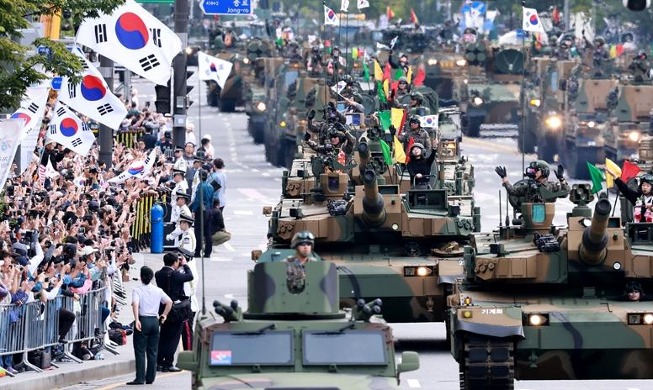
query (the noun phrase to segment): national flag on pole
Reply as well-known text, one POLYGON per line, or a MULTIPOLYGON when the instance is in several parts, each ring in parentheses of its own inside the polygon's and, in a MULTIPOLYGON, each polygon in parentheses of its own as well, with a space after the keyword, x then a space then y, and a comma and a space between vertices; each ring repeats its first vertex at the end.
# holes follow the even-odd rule
POLYGON ((414 10, 411 7, 410 12, 410 22, 414 24, 419 24, 419 20, 414 10))
POLYGON ((396 36, 391 40, 390 45, 390 49, 393 50, 396 43, 398 39, 398 35, 396 36))
POLYGON ((411 83, 413 74, 412 67, 409 67, 407 72, 406 75, 407 82, 410 84, 411 83))
POLYGON ((385 163, 388 165, 392 165, 392 154, 390 146, 382 139, 379 138, 379 141, 385 163))
POLYGON ((364 81, 369 82, 370 80, 370 72, 369 67, 367 61, 363 62, 363 77, 364 81))
POLYGON ((391 112, 387 110, 383 110, 385 111, 379 111, 378 114, 379 122, 381 126, 381 127, 384 131, 388 131, 391 124, 391 112))
POLYGON ((406 110, 402 108, 391 108, 391 123, 395 128, 397 130, 397 134, 399 134, 400 136, 406 116, 406 110))
POLYGON ((344 12, 348 12, 349 4, 349 0, 341 0, 341 6, 340 10, 344 12))
POLYGON ((414 86, 422 86, 425 80, 426 74, 424 68, 420 66, 418 69, 413 81, 412 82, 414 86))
POLYGON ((343 91, 347 84, 345 81, 340 81, 333 86, 331 88, 335 93, 339 94, 343 91))
POLYGON ((374 79, 377 81, 382 81, 383 79, 383 71, 380 65, 377 60, 374 60, 374 79))
POLYGON ((61 103, 57 103, 52 117, 46 133, 46 140, 52 140, 77 153, 83 156, 87 155, 95 141, 95 137, 93 133, 80 118, 61 103))
POLYGON ((391 75, 392 68, 389 62, 385 64, 383 75, 383 80, 387 80, 390 79, 391 75))
POLYGON ((182 50, 180 38, 170 29, 133 0, 127 0, 124 4, 118 7, 109 15, 100 12, 98 18, 85 18, 78 30, 76 41, 121 65, 139 75, 159 85, 166 85, 171 76, 171 66, 173 58, 182 50))
POLYGON ((406 158, 406 162, 407 164, 410 160, 410 152, 415 142, 415 141, 414 137, 410 136, 408 140, 407 145, 405 150, 406 158))
POLYGON ((222 88, 224 88, 226 82, 231 72, 233 65, 230 61, 223 60, 206 54, 199 50, 198 55, 198 71, 200 80, 204 81, 211 80, 215 81, 222 88))
POLYGON ((622 181, 627 182, 631 179, 635 177, 639 174, 641 170, 637 164, 627 160, 625 160, 622 167, 620 177, 622 181))
POLYGON ((4 120, 0 120, 0 145, 3 145, 0 149, 0 188, 4 188, 5 183, 11 169, 16 151, 20 141, 21 131, 24 127, 24 121, 9 119, 4 120))
POLYGON ((600 192, 603 188, 602 187, 602 183, 604 179, 603 173, 595 166, 587 161, 587 165, 592 183, 591 193, 596 193, 600 192))
POLYGON ((420 123, 421 127, 426 128, 438 128, 439 121, 439 117, 438 114, 434 114, 430 115, 425 115, 420 117, 420 123))
POLYGON ((381 80, 376 80, 377 95, 380 103, 387 103, 387 98, 384 92, 381 80))
POLYGON ((359 10, 367 8, 371 7, 370 6, 369 0, 357 0, 357 7, 359 10))
POLYGON ((403 150, 403 146, 396 135, 393 138, 393 148, 394 158, 395 162, 399 163, 403 163, 402 164, 407 162, 407 157, 405 151, 403 150))
POLYGON ((114 130, 118 129, 127 114, 127 110, 124 104, 111 91, 98 69, 86 59, 80 47, 73 47, 72 52, 78 56, 83 65, 83 69, 81 82, 77 84, 73 84, 68 77, 62 77, 62 83, 60 91, 58 95, 58 99, 72 109, 114 130))
POLYGON ((325 5, 324 8, 324 19, 325 17, 324 25, 339 25, 339 19, 336 13, 330 8, 325 5))
POLYGON ((536 32, 545 33, 544 29, 541 22, 536 9, 532 8, 523 7, 523 23, 522 23, 524 31, 536 32))
POLYGON ((387 8, 386 6, 386 15, 389 21, 395 17, 395 14, 389 5, 387 8))
POLYGON ((119 175, 107 181, 110 183, 114 183, 119 184, 124 182, 130 178, 140 178, 144 177, 149 174, 152 170, 153 166, 156 161, 157 157, 160 152, 160 148, 156 147, 148 155, 145 160, 137 160, 131 163, 128 169, 122 172, 119 175))
POLYGON ((21 102, 21 106, 17 111, 12 114, 10 118, 19 122, 20 136, 19 142, 20 141, 24 140, 29 133, 36 128, 40 128, 41 118, 43 117, 48 97, 49 89, 43 86, 28 88, 26 93, 21 102))
POLYGON ((606 157, 605 162, 605 167, 606 173, 610 173, 605 175, 606 179, 606 187, 609 188, 613 187, 614 183, 614 178, 621 176, 622 172, 621 168, 614 162, 606 157))

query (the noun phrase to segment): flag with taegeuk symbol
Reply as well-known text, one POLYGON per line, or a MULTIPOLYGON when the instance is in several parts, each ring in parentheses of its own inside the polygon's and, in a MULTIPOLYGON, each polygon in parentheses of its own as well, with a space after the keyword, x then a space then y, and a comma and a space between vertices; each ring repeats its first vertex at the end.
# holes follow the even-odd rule
POLYGON ((230 61, 224 60, 211 56, 199 51, 198 54, 198 71, 200 80, 204 81, 213 80, 222 88, 224 88, 226 82, 231 72, 233 65, 230 61))
POLYGON ((79 57, 83 66, 83 70, 81 76, 81 82, 76 84, 72 83, 68 77, 62 77, 62 84, 58 96, 59 100, 72 109, 112 129, 118 130, 127 114, 127 110, 124 104, 113 93, 110 89, 99 71, 93 64, 88 61, 80 48, 75 46, 70 50, 79 57))
POLYGON ((324 25, 339 25, 339 19, 335 11, 325 5, 324 8, 324 25))
POLYGON ((20 141, 23 141, 30 132, 40 128, 42 118, 44 114, 49 92, 49 88, 43 85, 36 87, 28 88, 27 92, 23 97, 20 108, 13 113, 9 118, 20 122, 20 141))
POLYGON ((53 111, 51 120, 47 128, 46 136, 46 140, 54 141, 73 151, 74 152, 83 156, 87 156, 95 140, 94 134, 78 116, 61 103, 57 103, 53 111))
POLYGON ((171 66, 173 58, 181 52, 182 47, 181 39, 169 28, 133 0, 126 0, 126 2, 116 8, 109 14, 100 12, 98 18, 85 18, 80 25, 76 37, 76 42, 85 46, 121 65, 139 75, 159 85, 166 85, 171 76, 171 66))

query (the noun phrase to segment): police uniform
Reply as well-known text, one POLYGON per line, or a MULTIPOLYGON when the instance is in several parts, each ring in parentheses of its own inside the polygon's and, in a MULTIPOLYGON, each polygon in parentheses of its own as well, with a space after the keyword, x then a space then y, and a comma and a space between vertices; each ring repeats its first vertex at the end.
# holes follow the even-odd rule
POLYGON ((193 219, 190 213, 187 214, 181 214, 177 222, 177 226, 175 230, 166 236, 166 240, 175 240, 175 248, 182 248, 186 250, 189 250, 194 252, 196 244, 196 240, 194 232, 190 227, 185 231, 178 225, 182 222, 188 222, 192 228, 193 219))
MULTIPOLYGON (((197 285, 195 277, 193 280, 185 282, 183 286, 184 295, 190 298, 192 315, 182 325, 181 334, 183 350, 192 350, 193 340, 193 323, 195 315, 199 309, 199 303, 196 295, 197 285)), ((197 266, 196 261, 193 261, 194 250, 189 250, 182 246, 177 249, 180 254, 186 258, 188 264, 186 264, 192 275, 198 275, 197 266)), ((185 268, 179 268, 180 273, 185 273, 185 268)), ((193 232, 190 228, 189 231, 193 232)))
POLYGON ((182 180, 176 183, 174 188, 173 188, 171 197, 171 201, 173 205, 176 204, 177 196, 177 194, 181 192, 188 193, 188 184, 184 177, 186 171, 177 169, 173 169, 173 176, 177 175, 181 175, 182 179, 182 180))
POLYGON ((184 191, 179 192, 175 193, 175 201, 172 208, 170 222, 173 223, 178 223, 179 219, 182 214, 188 215, 192 215, 192 214, 188 206, 190 200, 190 196, 184 191), (186 199, 186 204, 180 207, 177 203, 176 200, 181 197, 186 199))
MULTIPOLYGON (((182 156, 178 158, 177 158, 173 166, 173 170, 177 170, 183 172, 183 174, 185 174, 188 168, 188 163, 182 154, 182 156)), ((178 148, 174 151, 182 151, 183 153, 183 149, 179 148, 178 148)))

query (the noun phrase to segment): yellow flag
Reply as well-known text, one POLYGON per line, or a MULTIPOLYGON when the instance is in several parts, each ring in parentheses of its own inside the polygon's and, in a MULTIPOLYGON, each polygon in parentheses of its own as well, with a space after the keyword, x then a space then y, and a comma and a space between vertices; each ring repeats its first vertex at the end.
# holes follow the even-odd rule
POLYGON ((354 47, 353 49, 352 47, 352 57, 354 60, 358 58, 358 52, 359 54, 358 48, 354 47))
POLYGON ((620 167, 614 162, 606 157, 605 161, 606 179, 606 184, 607 188, 611 188, 614 184, 614 180, 613 176, 616 177, 620 177, 622 172, 620 167))
POLYGON ((387 78, 383 83, 383 87, 384 93, 386 97, 390 96, 389 93, 389 81, 387 78))
POLYGON ((616 58, 617 56, 617 50, 616 45, 611 45, 609 51, 609 57, 612 58, 616 58))
POLYGON ((383 71, 379 63, 375 59, 374 64, 374 79, 378 81, 382 81, 383 79, 383 71))
POLYGON ((395 162, 402 163, 406 163, 406 155, 403 146, 397 137, 398 136, 394 136, 393 143, 393 148, 394 158, 395 162))
POLYGON ((403 120, 404 114, 404 109, 398 108, 391 108, 391 123, 395 128, 397 131, 401 131, 401 125, 403 120))
POLYGON ((412 80, 412 67, 409 67, 406 76, 407 82, 410 84, 412 80))

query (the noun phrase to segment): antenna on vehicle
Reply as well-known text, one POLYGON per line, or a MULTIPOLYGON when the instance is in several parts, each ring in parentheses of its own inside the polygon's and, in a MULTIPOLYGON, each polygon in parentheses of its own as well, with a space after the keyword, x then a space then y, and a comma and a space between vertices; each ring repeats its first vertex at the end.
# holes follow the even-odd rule
POLYGON ((502 213, 502 201, 501 190, 499 190, 499 226, 500 228, 503 227, 502 222, 503 218, 502 213))
MULTIPOLYGON (((509 207, 509 197, 507 193, 506 198, 506 212, 505 223, 506 227, 508 227, 510 226, 509 207)), ((500 207, 501 209, 501 206, 500 207)))
MULTIPOLYGON (((525 145, 526 109, 525 86, 526 53, 525 44, 525 39, 526 31, 524 31, 522 26, 522 50, 523 60, 522 69, 521 92, 521 130, 520 128, 521 136, 521 143, 522 165, 522 172, 525 172, 525 155, 524 151, 525 145)), ((526 5, 526 1, 522 0, 522 15, 524 9, 526 5)))

